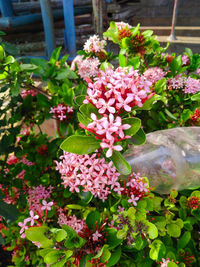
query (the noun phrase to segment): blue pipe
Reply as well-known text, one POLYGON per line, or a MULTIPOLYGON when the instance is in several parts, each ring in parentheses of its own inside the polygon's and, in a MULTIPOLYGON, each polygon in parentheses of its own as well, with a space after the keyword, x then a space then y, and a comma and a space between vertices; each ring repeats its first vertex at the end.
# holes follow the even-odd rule
POLYGON ((12 4, 12 0, 0 0, 0 8, 2 17, 10 17, 14 16, 14 14, 12 4))
POLYGON ((76 41, 75 32, 74 13, 73 0, 63 0, 63 7, 65 26, 64 36, 65 38, 65 46, 68 50, 70 57, 72 58, 76 56, 76 41))
MULTIPOLYGON (((42 16, 40 13, 37 13, 33 14, 20 16, 8 17, 1 17, 0 20, 0 27, 5 28, 17 27, 20 26, 32 23, 37 22, 42 20, 42 16)), ((55 19, 57 19, 63 17, 63 10, 55 10, 53 13, 55 19)))
POLYGON ((40 0, 40 1, 42 16, 43 23, 45 36, 46 46, 46 50, 47 58, 50 59, 50 57, 53 51, 56 47, 55 35, 54 30, 53 16, 52 11, 49 0, 40 0))

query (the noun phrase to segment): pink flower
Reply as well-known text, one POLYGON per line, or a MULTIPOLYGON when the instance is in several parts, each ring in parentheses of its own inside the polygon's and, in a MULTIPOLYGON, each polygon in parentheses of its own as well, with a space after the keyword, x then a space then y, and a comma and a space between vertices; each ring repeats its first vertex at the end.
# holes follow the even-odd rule
POLYGON ((31 209, 30 213, 30 217, 25 219, 26 223, 29 222, 30 222, 30 225, 33 226, 35 222, 35 220, 36 220, 40 217, 38 215, 34 215, 34 213, 31 209))
POLYGON ((96 232, 92 234, 93 241, 98 241, 99 237, 100 237, 103 235, 99 233, 98 230, 96 232))
POLYGON ((100 113, 105 113, 106 111, 106 110, 111 113, 115 113, 115 108, 111 106, 115 103, 115 99, 113 98, 109 99, 107 103, 103 98, 100 98, 97 103, 96 105, 98 109, 99 107, 99 113, 102 114, 100 113))
POLYGON ((42 206, 41 210, 49 210, 50 212, 51 209, 51 205, 52 207, 53 203, 52 201, 48 203, 44 200, 42 200, 42 202, 43 206, 42 206))
POLYGON ((200 80, 194 79, 190 77, 189 76, 186 82, 185 88, 182 90, 186 93, 194 94, 200 91, 200 80))
POLYGON ((19 160, 15 155, 12 155, 8 157, 7 162, 8 165, 16 164, 19 160))
POLYGON ((120 31, 125 28, 132 29, 130 28, 134 28, 132 26, 127 23, 121 22, 115 22, 115 24, 116 24, 119 31, 120 31))
POLYGON ((23 223, 21 222, 18 223, 18 224, 21 228, 20 232, 21 236, 21 238, 25 238, 26 236, 24 232, 27 228, 28 230, 28 226, 25 224, 27 223, 25 219, 23 223))
POLYGON ((90 191, 94 197, 97 197, 103 201, 105 201, 111 192, 110 188, 111 189, 119 188, 119 184, 117 180, 120 174, 116 170, 112 163, 106 163, 104 158, 98 158, 96 152, 91 155, 78 155, 70 153, 64 152, 63 156, 60 156, 61 162, 56 162, 57 166, 56 168, 60 173, 63 180, 64 187, 70 186, 69 187, 72 192, 76 191, 80 191, 80 187, 83 187, 85 192, 90 191))
POLYGON ((148 69, 144 72, 144 77, 145 77, 150 81, 153 83, 155 83, 159 80, 163 78, 164 78, 165 74, 165 73, 161 68, 157 67, 153 67, 148 69))
POLYGON ((79 74, 81 78, 86 79, 90 77, 94 77, 98 74, 99 70, 100 61, 99 61, 97 57, 89 58, 84 59, 83 56, 77 56, 72 63, 71 68, 73 70, 75 70, 75 66, 77 66, 78 70, 78 74, 79 74))
POLYGON ((91 36, 89 39, 88 39, 84 45, 84 51, 87 53, 97 53, 101 52, 104 48, 106 44, 106 41, 104 40, 100 40, 98 36, 96 35, 91 36))
POLYGON ((167 267, 167 266, 170 261, 170 259, 166 259, 162 258, 162 262, 160 262, 160 267, 167 267))
POLYGON ((134 195, 131 195, 131 197, 128 201, 128 202, 134 204, 132 205, 137 206, 137 202, 135 201, 139 200, 139 197, 135 197, 134 195))
POLYGON ((38 93, 35 91, 31 89, 29 90, 25 90, 21 91, 21 93, 20 94, 23 99, 24 99, 29 95, 31 95, 33 97, 37 95, 38 93))
POLYGON ((39 248, 42 246, 39 242, 35 242, 33 241, 31 242, 39 248))
POLYGON ((174 78, 166 80, 168 81, 168 85, 174 89, 184 88, 183 87, 185 86, 186 78, 186 77, 178 75, 174 77, 174 78))
POLYGON ((182 55, 182 66, 185 66, 190 64, 190 60, 188 56, 186 55, 182 55))
POLYGON ((200 75, 200 69, 199 67, 196 71, 197 74, 200 75))
POLYGON ((53 113, 55 117, 61 121, 67 121, 70 116, 73 112, 73 107, 66 106, 65 104, 58 104, 57 107, 52 108, 51 106, 50 111, 49 113, 53 113))
POLYGON ((104 149, 107 148, 108 148, 108 151, 106 153, 106 157, 108 157, 108 158, 112 156, 113 152, 113 150, 119 151, 123 150, 122 146, 118 145, 114 145, 114 139, 112 142, 112 139, 109 143, 101 142, 100 146, 104 149))

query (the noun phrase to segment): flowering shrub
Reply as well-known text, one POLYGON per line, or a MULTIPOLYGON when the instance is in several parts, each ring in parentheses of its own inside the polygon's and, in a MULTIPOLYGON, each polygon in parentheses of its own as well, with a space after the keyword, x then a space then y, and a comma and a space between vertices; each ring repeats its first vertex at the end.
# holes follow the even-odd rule
POLYGON ((12 251, 12 263, 16 266, 127 266, 199 266, 200 261, 199 252, 200 191, 186 190, 182 192, 172 191, 170 195, 164 196, 158 195, 150 185, 148 179, 133 171, 124 158, 123 153, 130 144, 140 145, 145 142, 145 131, 188 125, 199 125, 200 80, 199 79, 200 57, 187 49, 185 53, 179 56, 166 54, 166 48, 162 48, 151 31, 139 32, 139 25, 135 28, 128 24, 112 22, 108 30, 104 33, 105 37, 119 46, 120 51, 118 56, 106 51, 106 41, 96 36, 91 37, 69 67, 66 55, 59 60, 60 48, 54 51, 49 61, 34 58, 28 63, 18 61, 6 52, 6 44, 0 45, 0 88, 2 93, 0 153, 1 168, 0 185, 0 242, 5 250, 12 251), (53 139, 43 132, 42 123, 51 118, 56 122, 57 132, 53 139))

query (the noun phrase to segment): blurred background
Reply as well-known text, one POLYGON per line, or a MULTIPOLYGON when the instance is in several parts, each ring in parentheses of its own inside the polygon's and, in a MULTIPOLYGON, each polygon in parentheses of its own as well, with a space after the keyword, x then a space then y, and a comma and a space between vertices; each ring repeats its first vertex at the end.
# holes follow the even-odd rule
POLYGON ((7 34, 2 39, 16 45, 19 55, 34 57, 37 56, 48 58, 53 49, 58 46, 63 46, 63 53, 69 53, 73 59, 77 50, 81 49, 84 43, 90 35, 97 33, 101 36, 103 31, 109 26, 109 21, 123 21, 135 26, 140 22, 141 30, 152 29, 157 36, 158 34, 158 39, 164 46, 169 41, 168 38, 171 33, 171 29, 174 6, 176 4, 175 21, 174 21, 176 40, 171 40, 172 44, 168 50, 170 52, 183 52, 185 47, 189 47, 195 52, 199 52, 200 44, 200 0, 100 0, 0 0, 0 30, 7 34))

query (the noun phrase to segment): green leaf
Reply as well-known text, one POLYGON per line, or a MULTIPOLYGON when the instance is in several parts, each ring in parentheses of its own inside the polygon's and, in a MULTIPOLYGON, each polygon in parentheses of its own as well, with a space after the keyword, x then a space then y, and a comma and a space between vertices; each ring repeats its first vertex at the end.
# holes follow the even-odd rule
POLYGON ((55 249, 56 250, 53 250, 46 255, 45 254, 44 261, 44 262, 48 264, 52 264, 58 262, 61 257, 64 256, 64 253, 60 251, 55 249))
POLYGON ((79 196, 84 202, 88 204, 92 199, 93 197, 94 196, 90 193, 92 192, 87 192, 81 191, 79 194, 79 196))
POLYGON ((15 58, 12 56, 10 55, 6 57, 5 61, 5 65, 11 64, 15 62, 15 58))
POLYGON ((28 228, 25 232, 26 234, 26 238, 33 242, 39 242, 41 244, 42 248, 46 248, 54 246, 53 245, 53 241, 52 239, 48 239, 45 235, 49 228, 46 226, 40 226, 38 227, 32 227, 28 228))
POLYGON ((58 72, 55 78, 55 79, 59 80, 70 79, 76 79, 78 78, 76 74, 74 73, 76 72, 74 72, 68 68, 64 69, 63 69, 58 72))
POLYGON ((80 107, 82 105, 84 100, 85 100, 86 96, 84 95, 80 95, 78 96, 77 96, 75 101, 80 107))
POLYGON ((90 102, 89 104, 85 104, 81 105, 79 109, 81 113, 85 116, 89 118, 91 118, 91 113, 93 113, 97 115, 97 117, 101 117, 100 116, 96 107, 94 107, 90 102))
POLYGON ((58 47, 52 52, 51 57, 49 62, 52 64, 56 64, 57 60, 58 62, 59 57, 62 47, 58 47))
POLYGON ((136 145, 141 145, 145 143, 146 141, 146 136, 143 130, 143 129, 140 128, 138 132, 134 135, 133 135, 131 139, 130 139, 133 144, 136 145))
POLYGON ((134 135, 138 132, 141 126, 141 120, 138 118, 126 118, 122 120, 123 125, 126 124, 132 125, 130 126, 132 127, 126 130, 124 130, 125 135, 133 136, 134 135))
POLYGON ((20 64, 20 69, 23 71, 31 71, 37 68, 37 66, 32 64, 20 64))
POLYGON ((143 32, 142 33, 142 34, 144 37, 145 38, 151 37, 153 33, 153 31, 151 30, 147 30, 143 32))
POLYGON ((158 240, 154 240, 152 243, 152 244, 149 245, 150 249, 149 255, 151 259, 156 261, 161 260, 162 256, 163 258, 166 252, 166 250, 165 246, 162 241, 158 240))
POLYGON ((119 54, 119 66, 122 67, 126 67, 127 65, 127 63, 126 56, 122 54, 119 54))
POLYGON ((4 217, 6 221, 15 222, 19 215, 18 208, 17 210, 16 206, 8 204, 3 201, 0 201, 0 216, 3 216, 4 217))
POLYGON ((0 62, 4 59, 4 55, 5 55, 3 47, 0 45, 0 62))
POLYGON ((168 224, 167 227, 167 233, 171 236, 176 238, 180 236, 181 234, 181 228, 175 223, 170 223, 172 224, 168 224))
POLYGON ((155 84, 155 85, 154 89, 156 93, 161 94, 166 88, 166 78, 162 78, 164 79, 158 80, 155 84))
POLYGON ((192 58, 193 54, 191 49, 189 48, 185 48, 185 52, 187 53, 190 58, 192 58))
POLYGON ((88 154, 100 148, 100 141, 96 139, 94 138, 96 137, 84 136, 78 135, 75 135, 68 137, 60 146, 61 149, 68 152, 80 155, 88 154))
POLYGON ((148 226, 147 234, 148 233, 150 239, 154 239, 158 237, 158 230, 156 226, 152 223, 148 222, 146 225, 148 226))
POLYGON ((125 159, 121 153, 117 151, 113 151, 113 153, 111 157, 111 161, 112 160, 114 165, 119 172, 124 175, 129 175, 131 172, 131 167, 130 165, 125 159))
POLYGON ((162 100, 162 96, 156 94, 155 93, 152 97, 145 101, 145 103, 141 106, 143 107, 139 107, 136 109, 143 110, 150 110, 152 108, 153 104, 160 100, 162 100))
POLYGON ((129 66, 133 66, 134 70, 138 69, 140 65, 140 57, 133 57, 128 59, 128 64, 129 66))
POLYGON ((192 111, 188 109, 184 109, 180 117, 181 121, 186 122, 189 118, 190 120, 190 118, 193 113, 192 111))
POLYGON ((95 229, 96 225, 98 226, 100 224, 101 218, 100 213, 97 211, 93 211, 89 213, 86 219, 86 223, 89 229, 92 230, 90 229, 95 229))
POLYGON ((193 95, 192 95, 191 99, 192 101, 196 101, 200 102, 200 93, 198 93, 193 95))
POLYGON ((167 267, 178 267, 180 265, 178 265, 174 262, 170 261, 167 265, 167 267))
POLYGON ((103 263, 107 262, 110 258, 111 257, 111 253, 108 249, 107 247, 108 246, 104 247, 103 252, 101 256, 100 261, 103 263))
POLYGON ((65 230, 61 229, 59 229, 56 234, 56 238, 55 236, 57 242, 60 242, 64 240, 67 236, 67 232, 65 230))
POLYGON ((180 54, 179 56, 174 58, 170 64, 171 71, 173 76, 174 76, 179 73, 180 69, 182 65, 182 58, 180 57, 182 57, 180 54))
POLYGON ((87 126, 91 121, 88 117, 81 113, 77 113, 77 117, 80 123, 84 125, 85 126, 87 126))
POLYGON ((112 251, 111 257, 109 259, 108 263, 105 265, 109 267, 111 266, 115 266, 120 259, 121 255, 121 247, 119 246, 113 253, 112 251))
POLYGON ((139 31, 140 24, 137 24, 137 26, 135 28, 131 29, 132 33, 132 36, 138 35, 137 34, 139 31))
POLYGON ((112 21, 111 20, 109 29, 105 32, 103 34, 104 37, 108 37, 109 39, 111 38, 114 43, 118 43, 118 37, 117 39, 118 33, 118 29, 116 24, 114 24, 116 23, 112 21))
POLYGON ((110 249, 113 249, 120 244, 121 244, 122 240, 117 238, 117 230, 113 228, 108 228, 104 231, 106 231, 106 235, 107 243, 108 244, 110 249))
POLYGON ((177 116, 176 118, 167 108, 165 108, 165 112, 168 116, 169 118, 173 120, 177 120, 177 116))
POLYGON ((181 235, 181 237, 178 241, 178 249, 181 249, 185 248, 191 239, 191 233, 188 231, 184 233, 182 237, 181 235))

